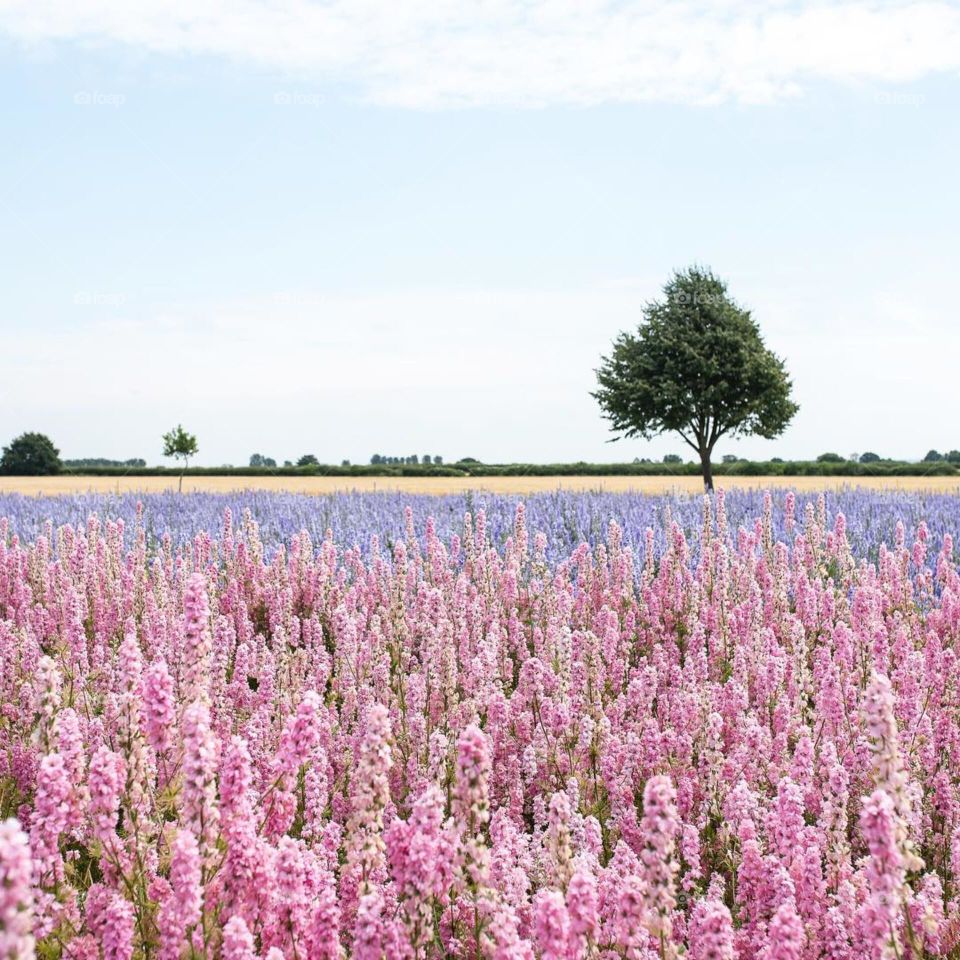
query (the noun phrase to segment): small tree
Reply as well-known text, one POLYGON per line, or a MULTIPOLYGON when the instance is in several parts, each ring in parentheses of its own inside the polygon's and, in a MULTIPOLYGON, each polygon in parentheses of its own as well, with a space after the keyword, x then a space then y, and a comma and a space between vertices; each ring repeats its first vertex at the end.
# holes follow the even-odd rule
POLYGON ((682 463, 682 457, 676 454, 666 454, 663 458, 663 463, 673 465, 682 463))
POLYGON ((428 454, 424 454, 421 462, 425 465, 430 465, 432 462, 432 457, 428 454))
POLYGON ((924 462, 939 462, 944 460, 946 458, 941 453, 934 449, 932 449, 924 456, 924 462))
POLYGON ((651 437, 667 432, 676 432, 699 455, 705 490, 713 490, 711 459, 715 444, 721 437, 755 435, 770 439, 781 434, 799 408, 790 398, 791 383, 781 360, 765 346, 755 319, 728 296, 725 283, 706 268, 694 267, 675 273, 664 287, 664 299, 645 304, 642 322, 634 333, 622 333, 597 371, 599 389, 593 394, 618 437, 651 437))
POLYGON ((249 460, 249 466, 253 468, 260 468, 264 466, 264 459, 262 455, 258 453, 254 453, 249 460))
POLYGON ((179 475, 178 492, 182 492, 182 483, 184 471, 189 465, 189 458, 198 453, 197 437, 186 432, 182 426, 178 424, 175 428, 163 435, 164 450, 162 454, 166 457, 172 457, 183 460, 183 466, 179 475))
POLYGON ((297 467, 306 467, 319 466, 319 462, 316 456, 311 454, 304 455, 299 458, 296 464, 297 467))
POLYGON ((834 452, 827 452, 817 456, 817 462, 824 463, 841 463, 845 462, 842 456, 834 452))
POLYGON ((880 461, 880 456, 873 452, 867 451, 860 455, 859 460, 861 464, 875 463, 880 461))
POLYGON ((439 455, 434 455, 433 461, 435 465, 443 465, 443 457, 439 455))
POLYGON ((946 457, 947 461, 953 464, 960 464, 960 451, 956 450, 952 450, 947 453, 946 457))
POLYGON ((47 436, 34 432, 27 432, 14 439, 9 445, 3 448, 3 453, 0 459, 0 473, 11 475, 30 476, 53 475, 58 474, 62 467, 58 450, 47 436))

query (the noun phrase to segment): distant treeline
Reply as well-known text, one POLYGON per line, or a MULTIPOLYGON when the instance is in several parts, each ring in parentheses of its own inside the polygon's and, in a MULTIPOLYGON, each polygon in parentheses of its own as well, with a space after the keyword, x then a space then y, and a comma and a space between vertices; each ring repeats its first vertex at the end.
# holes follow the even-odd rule
MULTIPOLYGON (((191 467, 182 472, 187 476, 360 476, 409 477, 583 476, 695 476, 701 473, 700 465, 692 462, 669 463, 637 462, 630 463, 486 464, 471 460, 446 465, 426 464, 329 465, 317 464, 268 468, 256 467, 191 467)), ((960 466, 944 460, 909 463, 894 461, 862 462, 846 461, 739 461, 715 464, 715 476, 821 476, 844 477, 907 476, 960 476, 960 466)), ((124 466, 95 466, 71 469, 88 475, 165 476, 180 476, 180 468, 124 466)))
POLYGON ((146 468, 146 461, 141 458, 134 458, 126 460, 116 460, 104 458, 86 458, 82 459, 69 459, 61 461, 63 468, 71 470, 97 468, 126 468, 130 467, 141 468, 146 468))

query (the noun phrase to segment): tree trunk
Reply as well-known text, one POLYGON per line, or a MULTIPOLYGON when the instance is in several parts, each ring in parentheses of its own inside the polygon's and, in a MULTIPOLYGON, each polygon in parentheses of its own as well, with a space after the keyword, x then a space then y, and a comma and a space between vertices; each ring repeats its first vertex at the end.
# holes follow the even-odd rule
POLYGON ((178 493, 182 493, 182 489, 183 471, 180 472, 179 478, 178 489, 178 493))
POLYGON ((711 451, 701 451, 700 455, 701 459, 702 473, 705 494, 713 492, 714 488, 712 472, 711 455, 711 451))

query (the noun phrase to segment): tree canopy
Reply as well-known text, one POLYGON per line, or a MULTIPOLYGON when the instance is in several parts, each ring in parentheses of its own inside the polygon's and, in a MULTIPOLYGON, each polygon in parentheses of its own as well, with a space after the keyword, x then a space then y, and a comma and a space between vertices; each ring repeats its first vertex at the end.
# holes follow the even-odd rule
POLYGON ((712 489, 711 454, 720 437, 756 435, 767 439, 780 435, 799 408, 791 399, 791 383, 782 360, 766 347, 755 319, 728 295, 726 284, 708 269, 695 266, 675 273, 663 288, 663 299, 646 303, 637 331, 621 333, 597 372, 599 389, 593 393, 617 438, 652 437, 668 432, 676 433, 699 454, 706 489, 712 489))
POLYGON ((3 448, 3 453, 0 459, 0 472, 7 475, 34 476, 59 474, 62 466, 58 450, 48 436, 35 432, 26 432, 17 437, 7 446, 3 448))
POLYGON ((182 491, 183 470, 188 467, 190 457, 198 454, 198 444, 196 436, 186 432, 179 423, 175 428, 164 434, 162 439, 164 444, 163 455, 167 457, 172 457, 183 460, 183 468, 180 474, 178 489, 182 491))

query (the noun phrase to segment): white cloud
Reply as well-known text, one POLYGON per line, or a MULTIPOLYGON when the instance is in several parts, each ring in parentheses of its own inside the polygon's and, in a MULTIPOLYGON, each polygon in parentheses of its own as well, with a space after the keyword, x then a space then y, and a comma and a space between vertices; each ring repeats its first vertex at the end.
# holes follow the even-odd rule
POLYGON ((96 45, 114 43, 165 55, 208 55, 347 86, 360 97, 375 103, 425 109, 486 105, 582 105, 606 102, 767 102, 797 95, 816 80, 894 85, 960 69, 960 9, 955 4, 917 0, 856 0, 852 2, 810 3, 781 0, 656 0, 647 3, 616 0, 400 0, 119 0, 0 0, 0 31, 25 44, 70 41, 96 45))

